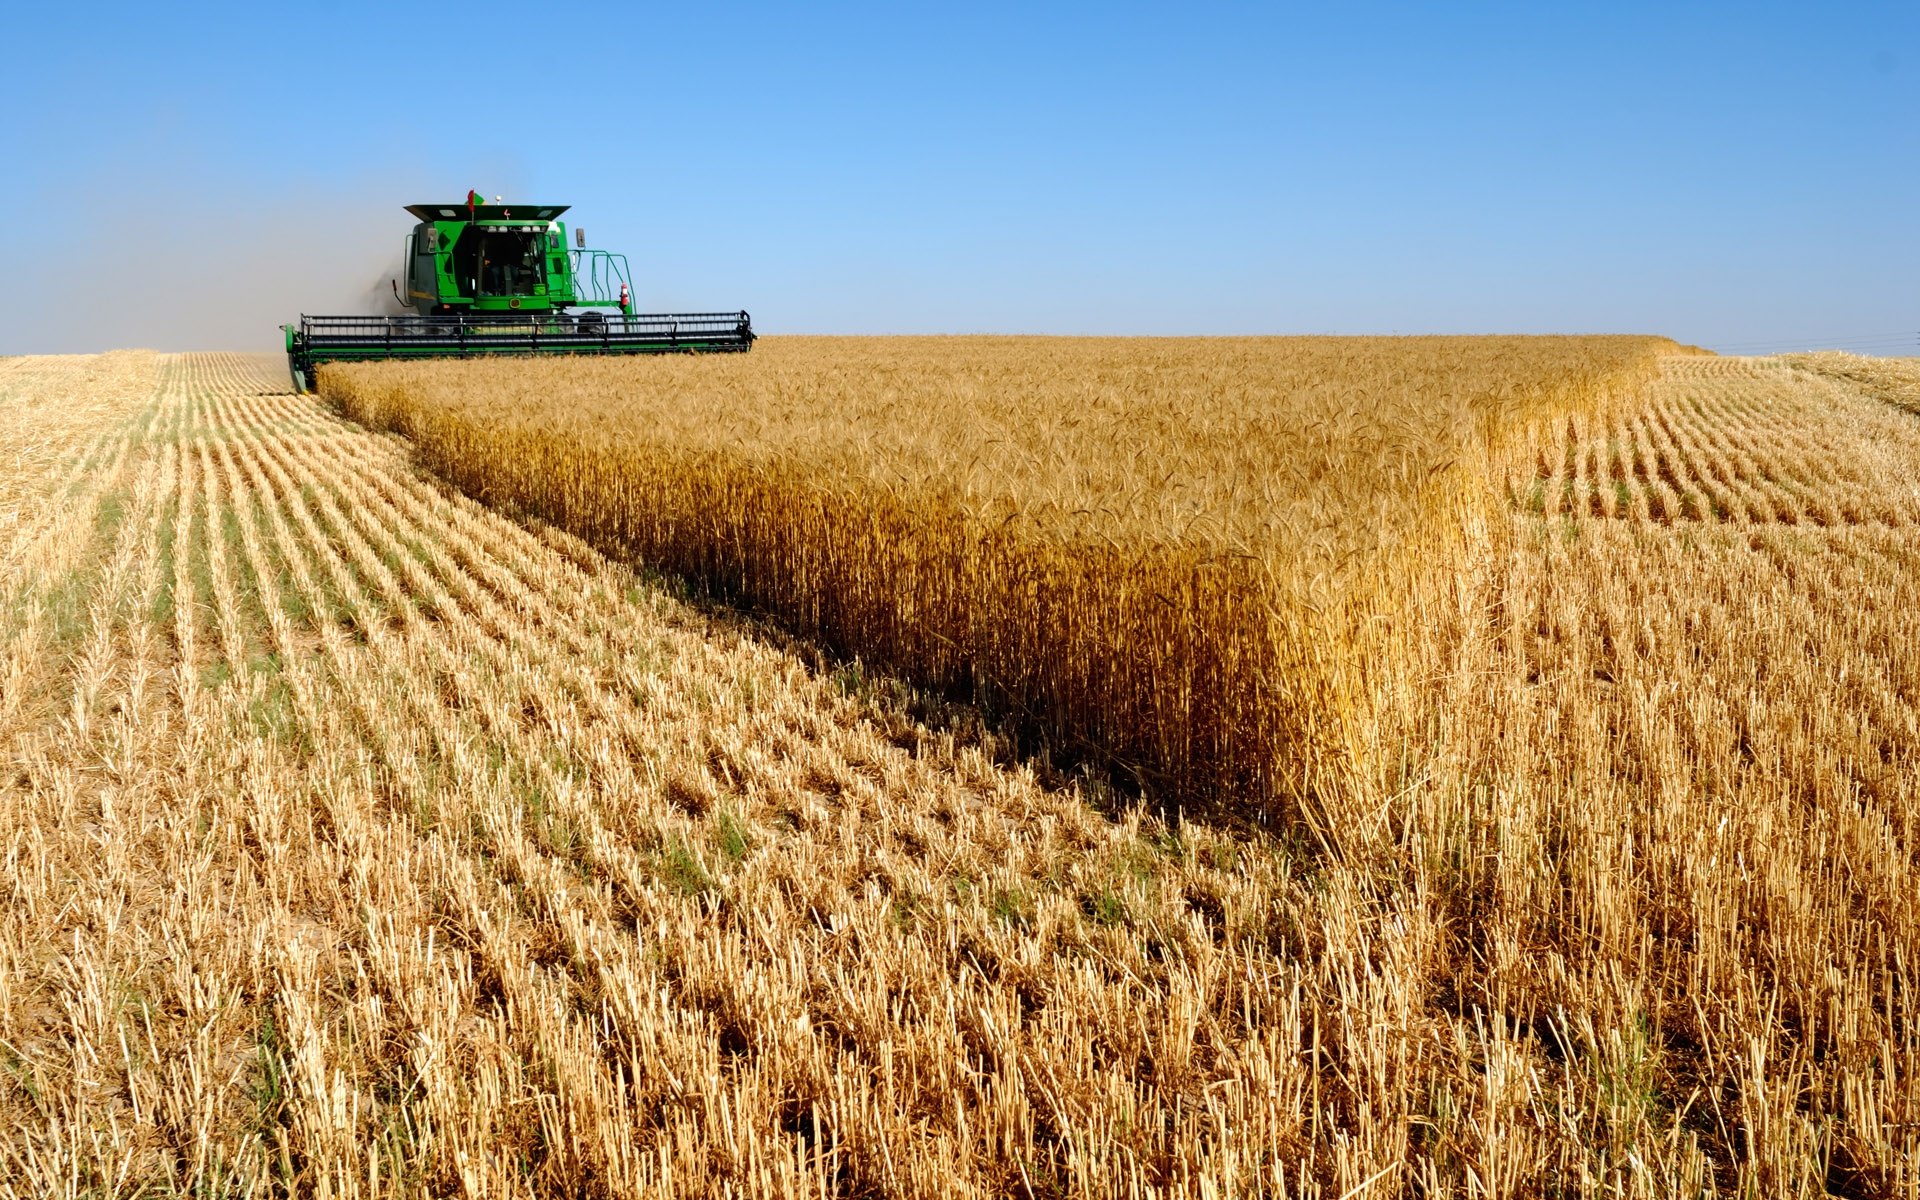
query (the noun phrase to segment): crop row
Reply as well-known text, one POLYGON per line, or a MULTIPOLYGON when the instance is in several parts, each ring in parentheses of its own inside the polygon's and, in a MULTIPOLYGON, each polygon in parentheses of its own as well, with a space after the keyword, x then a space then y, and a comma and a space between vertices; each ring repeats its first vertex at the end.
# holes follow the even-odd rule
POLYGON ((1903 415, 1866 403, 1848 388, 1819 385, 1775 364, 1734 375, 1710 360, 1674 360, 1675 386, 1654 403, 1627 413, 1571 415, 1557 444, 1544 444, 1535 455, 1533 479, 1508 480, 1509 499, 1515 506, 1539 515, 1648 521, 1824 527, 1872 524, 1899 528, 1920 522, 1920 496, 1908 485, 1913 464, 1900 456, 1903 415))

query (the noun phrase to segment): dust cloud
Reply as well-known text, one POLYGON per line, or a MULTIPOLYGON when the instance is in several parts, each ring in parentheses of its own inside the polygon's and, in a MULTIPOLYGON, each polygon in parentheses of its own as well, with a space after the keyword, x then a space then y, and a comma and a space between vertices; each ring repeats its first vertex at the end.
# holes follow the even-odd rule
POLYGON ((399 311, 389 283, 401 269, 403 240, 414 222, 401 206, 432 199, 451 189, 410 178, 213 200, 180 196, 106 196, 83 202, 39 245, 25 250, 22 277, 41 283, 31 296, 16 288, 0 304, 0 354, 79 353, 129 347, 169 350, 274 350, 285 344, 279 327, 306 313, 383 313, 399 311))

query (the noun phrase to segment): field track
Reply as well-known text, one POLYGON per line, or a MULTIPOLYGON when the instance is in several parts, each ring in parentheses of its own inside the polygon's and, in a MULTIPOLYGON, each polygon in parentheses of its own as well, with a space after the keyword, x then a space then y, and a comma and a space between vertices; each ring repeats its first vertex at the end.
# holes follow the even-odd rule
POLYGON ((699 609, 560 533, 508 520, 416 470, 406 445, 292 395, 269 358, 124 353, 0 361, 0 1059, 0 1195, 1320 1195, 1920 1195, 1920 424, 1847 379, 1764 360, 1671 359, 1643 398, 1545 431, 1493 477, 1450 604, 1429 615, 1437 666, 1381 711, 1402 714, 1319 841, 1108 812, 1006 757, 977 723, 727 614, 699 609))

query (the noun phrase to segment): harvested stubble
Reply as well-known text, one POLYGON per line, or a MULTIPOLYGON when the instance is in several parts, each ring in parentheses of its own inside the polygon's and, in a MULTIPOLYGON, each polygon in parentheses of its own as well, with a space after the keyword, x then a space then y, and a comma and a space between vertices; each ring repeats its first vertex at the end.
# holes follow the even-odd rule
POLYGON ((1867 357, 1839 352, 1826 351, 1805 354, 1783 355, 1781 359, 1796 368, 1856 384, 1869 394, 1912 412, 1920 413, 1920 359, 1867 357))
POLYGON ((1506 453, 1447 566, 1458 598, 1430 609, 1435 674, 1388 770, 1361 774, 1336 811, 1337 851, 1100 814, 1002 764, 981 734, 918 726, 870 680, 819 677, 762 631, 691 611, 561 534, 512 524, 409 470, 403 445, 345 424, 232 357, 0 361, 0 483, 6 498, 0 872, 0 1195, 1322 1196, 1920 1196, 1920 818, 1920 558, 1910 542, 1920 427, 1848 385, 1763 363, 1668 360, 1646 403, 1537 430, 1506 453), (1843 516, 1860 488, 1894 498, 1843 516))
POLYGON ((1462 487, 1515 432, 1561 413, 1602 411, 1651 380, 1663 338, 766 339, 751 357, 712 360, 381 363, 323 369, 321 390, 357 420, 407 433, 428 466, 474 495, 550 521, 604 549, 744 598, 807 637, 1013 718, 1008 725, 1147 787, 1163 803, 1267 810, 1275 799, 1318 797, 1352 770, 1377 719, 1375 690, 1406 665, 1395 622, 1422 603, 1433 556, 1450 554, 1461 522, 1462 487))

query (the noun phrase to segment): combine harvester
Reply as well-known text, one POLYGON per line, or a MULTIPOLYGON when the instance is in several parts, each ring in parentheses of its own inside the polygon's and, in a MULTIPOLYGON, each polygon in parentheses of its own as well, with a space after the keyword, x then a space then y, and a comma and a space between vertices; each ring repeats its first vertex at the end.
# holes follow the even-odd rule
POLYGON ((284 325, 291 378, 296 392, 312 392, 315 367, 321 362, 503 355, 545 355, 747 351, 754 339, 748 312, 634 315, 626 256, 586 248, 584 230, 576 228, 573 248, 567 246, 567 225, 557 219, 568 207, 488 204, 475 192, 464 203, 407 205, 418 223, 405 241, 405 299, 400 298, 400 280, 392 281, 396 299, 419 316, 301 316, 299 325, 284 325))

